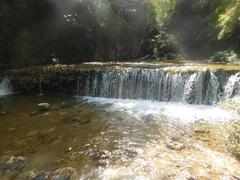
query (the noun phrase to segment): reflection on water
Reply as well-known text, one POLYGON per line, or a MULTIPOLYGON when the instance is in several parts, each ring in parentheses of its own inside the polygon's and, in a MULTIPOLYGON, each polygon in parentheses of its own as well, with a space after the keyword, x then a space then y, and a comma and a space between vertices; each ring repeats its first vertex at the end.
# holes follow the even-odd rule
POLYGON ((49 171, 65 167, 72 167, 77 169, 76 179, 164 179, 181 179, 193 177, 211 177, 215 178, 237 176, 240 165, 235 159, 226 153, 222 140, 224 133, 222 124, 234 117, 234 113, 211 106, 205 106, 130 100, 120 100, 84 97, 80 98, 72 98, 25 96, 17 95, 0 100, 0 111, 5 111, 5 115, 0 115, 0 139, 0 156, 22 156, 28 159, 26 166, 13 176, 17 179, 23 172, 36 171, 49 171), (36 104, 45 102, 50 103, 50 111, 34 113, 38 108, 36 104), (205 125, 208 129, 206 134, 201 130, 196 131, 195 128, 200 128, 205 125))

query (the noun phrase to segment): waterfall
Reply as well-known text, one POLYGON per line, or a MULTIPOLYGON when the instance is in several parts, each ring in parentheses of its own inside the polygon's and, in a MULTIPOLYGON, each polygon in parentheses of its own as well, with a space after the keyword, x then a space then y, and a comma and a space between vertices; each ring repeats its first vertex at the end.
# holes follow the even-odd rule
POLYGON ((231 76, 226 84, 225 88, 225 92, 224 94, 226 99, 227 99, 231 98, 235 96, 239 96, 240 94, 240 73, 238 73, 236 74, 231 76))
POLYGON ((85 73, 87 76, 84 80, 83 93, 77 93, 83 96, 129 99, 138 99, 171 102, 183 102, 191 104, 210 104, 218 102, 221 93, 227 94, 224 96, 230 97, 234 96, 240 92, 239 84, 240 80, 240 73, 230 77, 227 83, 225 82, 226 86, 224 92, 221 88, 224 83, 219 80, 219 78, 215 72, 208 71, 198 72, 167 72, 160 69, 129 68, 105 68, 101 69, 95 69, 85 73))
MULTIPOLYGON (((13 74, 11 77, 14 91, 21 92, 41 92, 43 91, 47 93, 52 92, 68 93, 80 96, 101 97, 105 98, 126 99, 133 99, 148 100, 166 102, 181 102, 189 104, 214 104, 222 100, 232 98, 240 95, 240 73, 235 69, 226 71, 220 67, 215 69, 211 66, 202 68, 201 66, 173 65, 165 64, 161 65, 147 64, 126 64, 122 63, 116 64, 107 63, 105 64, 85 64, 78 66, 66 66, 68 65, 54 67, 52 72, 51 67, 45 73, 31 72, 23 70, 13 74)), ((8 84, 9 80, 5 78, 0 85, 0 94, 7 94, 11 91, 8 84)))
POLYGON ((190 76, 186 82, 185 88, 184 91, 184 98, 185 102, 188 102, 192 104, 198 104, 202 103, 203 93, 203 81, 204 75, 201 73, 195 73, 191 75, 190 76))
POLYGON ((10 82, 10 81, 6 76, 0 83, 0 97, 8 95, 12 93, 10 82))

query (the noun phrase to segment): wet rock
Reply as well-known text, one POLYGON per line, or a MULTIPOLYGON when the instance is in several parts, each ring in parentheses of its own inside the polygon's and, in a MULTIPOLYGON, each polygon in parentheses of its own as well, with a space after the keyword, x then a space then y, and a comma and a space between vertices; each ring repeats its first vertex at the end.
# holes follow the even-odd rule
POLYGON ((17 129, 15 128, 9 128, 8 131, 15 131, 17 129))
POLYGON ((107 159, 102 159, 98 161, 98 165, 102 166, 106 166, 111 162, 107 159))
POLYGON ((27 171, 29 172, 24 172, 24 173, 18 176, 18 180, 28 180, 33 179, 36 175, 34 171, 27 171))
POLYGON ((80 117, 75 117, 71 119, 71 122, 76 123, 79 125, 82 125, 90 123, 90 120, 88 119, 83 119, 80 117))
POLYGON ((30 113, 29 116, 35 116, 39 114, 41 112, 37 111, 34 111, 30 113))
POLYGON ((46 171, 41 171, 41 172, 37 174, 34 178, 31 179, 33 180, 48 180, 49 178, 50 172, 46 171))
POLYGON ((57 169, 57 170, 52 172, 46 171, 42 171, 36 175, 35 176, 35 177, 31 179, 34 180, 72 180, 76 175, 76 170, 74 168, 70 167, 66 167, 66 168, 57 169))
POLYGON ((172 150, 178 150, 179 151, 184 149, 185 147, 185 145, 183 143, 175 141, 170 141, 166 143, 166 147, 172 150))
POLYGON ((7 174, 12 172, 16 170, 18 170, 24 167, 27 161, 28 160, 24 157, 20 157, 19 155, 19 157, 11 156, 6 163, 3 168, 3 169, 7 174))
POLYGON ((70 147, 66 149, 66 153, 70 153, 68 152, 72 151, 72 147, 70 147))
POLYGON ((107 154, 103 151, 95 151, 92 155, 93 158, 96 159, 105 159, 109 158, 108 154, 107 154))
POLYGON ((146 122, 151 122, 157 120, 157 119, 154 115, 150 114, 148 115, 142 116, 142 120, 146 122))
POLYGON ((194 133, 199 134, 209 134, 211 132, 208 130, 200 130, 196 129, 195 131, 194 129, 194 133))
POLYGON ((65 168, 58 169, 54 172, 52 174, 51 172, 50 179, 55 180, 70 180, 76 176, 76 171, 75 169, 71 167, 69 167, 65 168))
POLYGON ((2 111, 0 114, 0 115, 4 116, 8 114, 7 113, 6 111, 2 111))
POLYGON ((42 111, 48 111, 50 106, 50 104, 48 103, 40 103, 39 105, 38 103, 39 110, 42 111))
POLYGON ((80 159, 82 159, 83 155, 84 157, 85 152, 83 151, 79 151, 81 152, 72 152, 67 155, 66 158, 71 161, 76 161, 80 159))

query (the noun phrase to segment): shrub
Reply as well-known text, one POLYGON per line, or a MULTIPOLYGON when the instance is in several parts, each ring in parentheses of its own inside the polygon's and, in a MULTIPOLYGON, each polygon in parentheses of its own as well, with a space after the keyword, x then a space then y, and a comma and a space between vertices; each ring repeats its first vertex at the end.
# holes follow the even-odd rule
POLYGON ((174 36, 174 35, 168 33, 164 30, 162 30, 156 35, 155 35, 151 41, 152 51, 152 57, 156 59, 176 59, 177 55, 177 42, 174 36))
POLYGON ((211 58, 210 59, 211 62, 225 62, 227 63, 232 62, 236 62, 238 58, 238 56, 233 50, 229 50, 227 51, 221 51, 215 52, 211 58))

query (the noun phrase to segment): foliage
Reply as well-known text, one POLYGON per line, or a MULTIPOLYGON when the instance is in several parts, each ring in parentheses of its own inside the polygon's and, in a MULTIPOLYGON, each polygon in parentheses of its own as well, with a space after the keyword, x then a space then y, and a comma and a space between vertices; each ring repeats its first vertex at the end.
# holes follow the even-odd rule
POLYGON ((233 34, 239 30, 240 22, 240 1, 238 0, 221 0, 219 5, 215 12, 218 17, 218 22, 216 27, 219 29, 219 33, 218 38, 221 39, 222 39, 233 34))
MULTIPOLYGON (((61 63, 79 63, 83 61, 114 60, 131 60, 144 57, 165 59, 166 58, 174 58, 177 51, 176 46, 181 45, 181 51, 184 55, 189 53, 193 56, 201 54, 208 55, 220 49, 233 49, 238 53, 240 38, 240 9, 239 0, 218 0, 214 1, 210 0, 142 0, 82 0, 78 1, 52 0, 6 0, 0 2, 0 65, 11 66, 27 66, 33 64, 46 64, 51 63, 51 54, 55 54, 61 63)), ((224 59, 226 53, 216 55, 224 59)))
POLYGON ((212 56, 210 61, 213 62, 233 62, 237 60, 238 58, 237 54, 232 50, 227 50, 229 51, 221 51, 215 52, 213 56, 212 56))
POLYGON ((166 30, 160 30, 158 34, 154 36, 152 40, 151 41, 151 45, 153 50, 152 55, 153 53, 152 57, 156 59, 175 59, 177 55, 177 42, 174 36, 174 35, 167 33, 166 30))
POLYGON ((150 16, 149 20, 151 25, 155 28, 156 28, 160 29, 166 22, 170 20, 172 14, 173 14, 176 7, 176 0, 145 0, 145 2, 150 10, 150 16))

